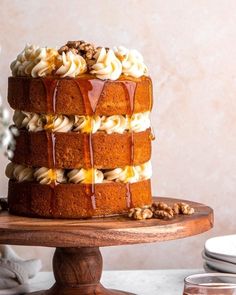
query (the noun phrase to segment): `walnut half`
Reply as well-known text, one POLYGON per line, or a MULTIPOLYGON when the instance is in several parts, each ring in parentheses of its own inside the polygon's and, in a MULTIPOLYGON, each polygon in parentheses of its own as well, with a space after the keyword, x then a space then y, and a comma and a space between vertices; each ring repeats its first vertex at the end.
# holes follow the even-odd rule
POLYGON ((59 54, 61 54, 64 52, 72 51, 77 54, 81 55, 86 61, 89 68, 96 62, 95 56, 99 49, 99 47, 97 47, 93 44, 86 42, 82 40, 78 40, 80 41, 69 41, 58 50, 59 54))
POLYGON ((192 208, 189 204, 182 202, 180 203, 176 203, 173 205, 173 209, 175 214, 191 215, 195 212, 194 208, 192 208))
POLYGON ((150 206, 148 206, 138 207, 130 209, 128 216, 133 219, 138 220, 150 219, 151 218, 164 219, 168 220, 173 218, 177 215, 190 215, 194 213, 194 208, 193 208, 189 205, 186 203, 181 202, 179 203, 175 203, 172 207, 167 204, 163 202, 155 202, 150 206))
POLYGON ((133 219, 138 220, 140 220, 149 219, 153 217, 153 213, 151 209, 150 210, 150 206, 143 206, 145 207, 138 208, 134 208, 130 209, 128 216, 133 219))

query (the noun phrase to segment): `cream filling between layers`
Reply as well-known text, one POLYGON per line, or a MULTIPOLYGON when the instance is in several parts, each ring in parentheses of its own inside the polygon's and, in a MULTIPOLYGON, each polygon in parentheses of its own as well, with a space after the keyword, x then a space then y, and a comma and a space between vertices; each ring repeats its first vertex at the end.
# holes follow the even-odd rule
POLYGON ((49 130, 55 132, 68 132, 70 131, 75 132, 90 133, 94 133, 98 131, 104 131, 109 134, 114 133, 122 133, 126 131, 137 132, 141 132, 146 130, 151 127, 150 116, 150 112, 137 113, 130 116, 126 115, 100 116, 83 116, 73 115, 69 116, 63 115, 48 115, 26 112, 16 110, 13 117, 13 121, 18 128, 25 128, 29 131, 34 132, 45 130, 49 130))
POLYGON ((105 183, 114 182, 129 183, 133 183, 144 180, 150 179, 152 175, 152 169, 151 162, 149 161, 141 165, 133 166, 128 166, 121 168, 117 168, 109 170, 89 169, 83 169, 85 168, 69 170, 61 169, 50 169, 45 167, 37 168, 29 167, 11 162, 7 166, 5 171, 6 175, 9 179, 13 179, 19 182, 28 181, 36 181, 42 184, 49 184, 53 182, 60 183, 76 183, 74 184, 83 183, 87 184, 98 183, 105 183))

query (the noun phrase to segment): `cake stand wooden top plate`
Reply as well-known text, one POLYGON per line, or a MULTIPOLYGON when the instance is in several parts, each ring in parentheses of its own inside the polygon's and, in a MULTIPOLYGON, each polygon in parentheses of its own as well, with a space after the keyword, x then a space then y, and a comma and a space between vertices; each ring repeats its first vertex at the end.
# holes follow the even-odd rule
POLYGON ((138 221, 130 219, 124 216, 111 217, 82 220, 76 220, 42 219, 22 217, 11 215, 6 212, 0 213, 0 244, 25 245, 29 245, 55 247, 94 247, 118 245, 147 243, 178 239, 202 233, 213 227, 213 210, 209 207, 198 203, 170 198, 159 198, 154 198, 155 201, 163 201, 171 205, 176 202, 185 202, 191 205, 195 210, 195 214, 188 216, 184 215, 180 215, 171 220, 162 220, 154 219, 138 221))

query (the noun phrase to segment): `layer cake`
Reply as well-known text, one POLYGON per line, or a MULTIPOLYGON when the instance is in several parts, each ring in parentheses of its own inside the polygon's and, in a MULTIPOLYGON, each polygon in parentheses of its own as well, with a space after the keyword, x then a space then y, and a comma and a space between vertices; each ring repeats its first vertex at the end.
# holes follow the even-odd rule
POLYGON ((139 207, 152 204, 151 183, 151 142, 153 138, 149 117, 152 106, 152 80, 147 74, 147 69, 139 52, 121 47, 111 49, 95 46, 82 41, 71 41, 58 50, 27 45, 11 65, 12 75, 8 81, 8 102, 15 111, 13 120, 18 132, 11 160, 6 169, 6 175, 10 178, 9 183, 8 197, 10 213, 35 217, 60 218, 84 218, 125 214, 132 207, 139 207))

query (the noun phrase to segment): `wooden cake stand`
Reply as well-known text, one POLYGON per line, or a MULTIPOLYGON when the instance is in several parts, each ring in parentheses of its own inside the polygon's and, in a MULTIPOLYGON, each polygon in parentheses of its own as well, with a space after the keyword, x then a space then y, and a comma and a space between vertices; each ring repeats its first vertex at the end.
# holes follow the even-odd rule
MULTIPOLYGON (((0 213, 0 244, 22 245, 56 247, 56 249, 53 260, 53 267, 56 284, 49 290, 30 293, 32 295, 116 295, 132 294, 125 292, 105 289, 100 283, 102 271, 102 256, 98 247, 107 246, 133 244, 157 242, 182 238, 202 233, 213 227, 213 210, 205 205, 192 202, 184 201, 191 205, 196 210, 192 216, 180 215, 171 220, 162 220, 154 219, 139 221, 128 219, 128 217, 116 217, 81 220, 57 220, 41 219, 13 216, 6 212, 0 213)), ((158 197, 158 201, 163 201, 171 205, 176 202, 181 202, 182 200, 158 197)))

